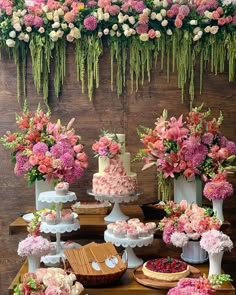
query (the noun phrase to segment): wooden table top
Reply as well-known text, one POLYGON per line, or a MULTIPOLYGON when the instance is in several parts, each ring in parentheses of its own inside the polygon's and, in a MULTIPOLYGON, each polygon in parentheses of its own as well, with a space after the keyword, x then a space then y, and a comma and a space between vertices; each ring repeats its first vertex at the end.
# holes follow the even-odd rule
MULTIPOLYGON (((102 235, 103 236, 105 230, 108 223, 104 219, 105 215, 81 215, 83 214, 79 215, 80 224, 80 228, 77 232, 77 236, 79 232, 80 237, 90 236, 92 234, 98 235, 102 235)), ((144 221, 144 217, 143 213, 141 209, 138 205, 121 205, 121 208, 124 213, 131 218, 138 218, 142 221, 144 221)), ((17 217, 9 226, 9 233, 10 235, 15 234, 22 232, 26 232, 28 223, 21 217, 17 217)), ((158 232, 157 231, 156 236, 160 237, 162 233, 158 232)), ((32 209, 27 212, 34 212, 33 207, 32 209)), ((154 220, 152 221, 158 222, 158 220, 154 220)), ((149 220, 147 221, 151 221, 153 220, 149 220)), ((70 235, 72 234, 71 232, 70 235)))
MULTIPOLYGON (((100 294, 125 295, 137 295, 141 294, 150 295, 166 295, 168 290, 166 289, 157 289, 146 287, 140 284, 134 279, 133 274, 133 269, 128 269, 119 281, 112 285, 107 287, 95 288, 86 288, 83 294, 96 295, 100 294)), ((26 273, 28 269, 27 260, 26 260, 15 277, 8 289, 10 295, 14 294, 13 293, 13 289, 14 285, 18 283, 20 278, 26 273)), ((235 295, 235 289, 231 283, 225 283, 219 288, 217 290, 213 295, 235 295)), ((203 265, 197 265, 196 267, 203 273, 208 273, 208 263, 203 265)))

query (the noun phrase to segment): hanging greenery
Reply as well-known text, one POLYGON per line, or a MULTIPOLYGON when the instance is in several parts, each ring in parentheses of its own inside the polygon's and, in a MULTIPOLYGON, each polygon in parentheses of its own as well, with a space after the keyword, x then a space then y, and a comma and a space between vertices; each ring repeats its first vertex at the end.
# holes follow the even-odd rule
POLYGON ((1 0, 0 5, 0 48, 8 50, 16 63, 17 81, 17 96, 27 96, 26 85, 26 78, 27 58, 30 52, 34 83, 38 93, 42 92, 46 103, 48 98, 49 76, 53 76, 55 95, 59 97, 66 73, 66 51, 68 43, 75 47, 75 61, 78 81, 81 83, 82 93, 87 89, 88 97, 92 99, 94 88, 99 88, 99 62, 104 46, 108 46, 110 50, 111 66, 111 90, 116 85, 117 96, 121 95, 127 84, 127 79, 131 80, 131 90, 136 91, 147 81, 151 82, 151 76, 157 74, 157 62, 160 57, 161 70, 165 70, 168 82, 171 72, 178 71, 178 86, 181 90, 182 102, 188 89, 191 107, 195 94, 195 67, 198 62, 200 70, 199 84, 202 93, 204 69, 208 68, 215 74, 224 72, 226 63, 229 74, 229 81, 233 81, 235 77, 236 65, 236 8, 234 0, 194 0, 190 2, 179 0, 171 3, 166 0, 151 0, 129 1, 121 0, 114 2, 110 0, 84 0, 80 2, 76 0, 1 0))

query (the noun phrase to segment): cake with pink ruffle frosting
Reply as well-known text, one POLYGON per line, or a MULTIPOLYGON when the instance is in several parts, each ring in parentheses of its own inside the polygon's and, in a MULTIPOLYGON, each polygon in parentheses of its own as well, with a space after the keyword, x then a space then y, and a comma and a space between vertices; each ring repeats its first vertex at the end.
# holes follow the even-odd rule
POLYGON ((59 182, 55 187, 56 194, 59 195, 66 195, 69 191, 69 183, 65 182, 59 182))
MULTIPOLYGON (((107 156, 98 156, 98 172, 93 175, 92 187, 93 193, 97 195, 114 196, 123 196, 130 195, 134 194, 137 190, 137 174, 132 172, 131 171, 131 157, 130 153, 125 151, 125 134, 115 134, 121 144, 120 154, 115 155, 112 159, 107 156)), ((107 136, 113 136, 108 134, 107 136)))

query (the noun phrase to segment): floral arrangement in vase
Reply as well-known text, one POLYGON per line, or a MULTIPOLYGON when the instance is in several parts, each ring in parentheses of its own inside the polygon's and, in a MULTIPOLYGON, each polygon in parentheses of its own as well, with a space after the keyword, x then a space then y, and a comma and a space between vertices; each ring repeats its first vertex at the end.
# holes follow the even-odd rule
POLYGON ((179 280, 176 287, 172 288, 168 291, 167 295, 188 295, 192 294, 197 295, 210 295, 214 293, 216 291, 212 288, 212 284, 207 278, 201 277, 199 279, 187 278, 183 278, 179 280))
POLYGON ((81 294, 84 289, 81 283, 76 282, 76 277, 73 273, 67 274, 62 268, 43 268, 45 269, 41 268, 32 273, 26 273, 23 277, 23 281, 18 284, 14 286, 14 295, 23 295, 25 294, 32 295, 36 294, 41 295, 51 295, 60 294, 77 295, 81 294))
POLYGON ((109 158, 113 158, 117 155, 121 153, 122 142, 121 144, 116 134, 111 134, 105 131, 104 131, 100 137, 98 141, 95 142, 92 146, 92 150, 94 151, 95 157, 105 156, 109 158))
POLYGON ((6 149, 12 150, 12 159, 15 164, 14 171, 16 176, 25 176, 30 184, 31 184, 37 180, 46 180, 65 181, 69 183, 74 182, 82 177, 88 165, 88 159, 86 154, 83 150, 83 146, 80 142, 80 136, 75 134, 75 130, 71 127, 75 119, 71 120, 67 126, 63 126, 59 119, 56 123, 52 123, 50 113, 44 113, 39 106, 37 110, 33 113, 29 112, 28 108, 25 104, 23 115, 16 115, 16 121, 18 128, 16 132, 7 131, 5 135, 0 139, 6 149))
POLYGON ((39 256, 39 257, 47 255, 50 252, 51 248, 50 243, 47 239, 42 237, 43 236, 38 236, 28 235, 25 239, 19 242, 17 252, 19 256, 39 256))
POLYGON ((218 230, 214 229, 212 229, 202 234, 202 236, 200 242, 201 247, 205 250, 210 254, 221 253, 219 252, 230 251, 233 247, 233 243, 229 236, 218 230))
POLYGON ((219 229, 222 223, 217 217, 211 215, 207 209, 200 207, 196 204, 189 204, 184 200, 177 204, 172 201, 167 202, 165 208, 167 215, 159 222, 158 227, 159 230, 163 231, 163 239, 166 244, 171 244, 177 247, 182 247, 186 245, 189 240, 200 240, 203 233, 212 229, 219 229))
MULTIPOLYGON (((228 140, 220 131, 220 127, 223 121, 223 116, 221 113, 219 118, 208 119, 211 113, 209 109, 207 112, 202 111, 203 105, 199 107, 193 108, 184 120, 183 115, 178 118, 173 117, 168 120, 167 110, 164 110, 162 116, 156 120, 154 129, 142 127, 142 131, 139 131, 139 135, 145 148, 140 150, 137 156, 138 159, 143 159, 145 163, 143 170, 155 165, 158 173, 163 181, 165 180, 168 184, 170 180, 176 178, 181 175, 188 179, 195 177, 199 178, 206 183, 215 179, 224 172, 231 168, 236 155, 236 146, 235 142, 228 140)), ((232 193, 231 186, 227 185, 226 197, 232 193)), ((217 183, 225 187, 225 182, 217 183)))
MULTIPOLYGON (((149 81, 153 64, 157 59, 157 55, 161 56, 161 63, 163 68, 165 52, 167 55, 167 73, 170 69, 170 64, 178 64, 179 86, 184 94, 186 81, 191 81, 189 88, 192 101, 194 96, 194 70, 196 57, 200 57, 200 64, 210 62, 215 73, 224 71, 224 61, 228 62, 229 70, 229 80, 233 81, 235 74, 235 57, 234 53, 235 43, 235 5, 233 0, 191 1, 184 2, 135 0, 128 1, 123 0, 114 2, 110 0, 89 1, 67 0, 56 1, 52 0, 19 0, 2 0, 0 4, 1 14, 0 22, 1 46, 12 52, 18 69, 19 81, 25 83, 26 79, 26 62, 29 52, 32 58, 32 71, 37 91, 43 90, 43 97, 47 100, 50 69, 52 65, 51 57, 55 56, 54 60, 55 64, 54 85, 56 95, 58 96, 66 74, 66 44, 75 44, 75 60, 77 68, 78 78, 81 82, 83 92, 86 78, 88 82, 88 92, 91 100, 94 86, 99 87, 99 60, 103 50, 103 39, 109 45, 111 56, 111 82, 113 89, 114 77, 114 61, 116 61, 117 69, 117 91, 120 95, 126 84, 127 66, 129 65, 131 83, 138 88, 139 82, 143 82, 146 71, 149 81), (137 69, 137 64, 142 64, 141 69, 137 69)), ((201 66, 201 80, 202 82, 203 70, 201 66)), ((18 96, 20 91, 18 82, 18 96)))

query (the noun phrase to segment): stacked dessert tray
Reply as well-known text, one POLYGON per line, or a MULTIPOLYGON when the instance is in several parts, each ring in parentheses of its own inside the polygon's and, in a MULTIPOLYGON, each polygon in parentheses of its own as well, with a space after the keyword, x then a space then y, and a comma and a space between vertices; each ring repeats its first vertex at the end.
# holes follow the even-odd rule
MULTIPOLYGON (((49 224, 45 221, 41 220, 40 231, 46 233, 52 233, 56 235, 56 244, 52 243, 55 247, 55 252, 50 255, 45 256, 40 259, 44 264, 49 266, 54 265, 60 263, 61 259, 65 257, 63 251, 64 248, 66 248, 66 243, 61 242, 60 238, 62 233, 76 231, 81 227, 77 218, 73 218, 72 222, 68 223, 62 222, 61 213, 61 204, 63 203, 75 201, 77 198, 75 192, 69 192, 63 195, 56 194, 56 191, 49 191, 40 193, 39 197, 39 201, 49 203, 55 203, 56 209, 56 224, 49 224)), ((79 247, 79 245, 74 242, 74 247, 79 247)))
MULTIPOLYGON (((156 228, 156 225, 149 229, 150 230, 142 229, 141 227, 144 226, 137 218, 133 218, 127 222, 122 220, 111 223, 107 225, 107 229, 104 233, 104 240, 107 242, 112 242, 116 247, 122 246, 125 250, 124 255, 128 256, 122 258, 128 261, 128 268, 135 268, 143 264, 143 259, 137 257, 133 250, 133 248, 137 247, 141 247, 150 245, 153 241, 154 236, 153 234, 156 228), (140 226, 140 230, 139 231, 139 226, 140 226)), ((154 223, 148 223, 151 224, 156 224, 154 223)))
POLYGON ((120 220, 128 220, 129 218, 128 216, 123 213, 121 209, 119 204, 124 203, 129 203, 137 200, 139 196, 143 194, 142 190, 138 190, 138 191, 132 194, 126 195, 100 195, 94 194, 92 189, 90 189, 86 192, 90 195, 94 196, 97 201, 108 201, 112 203, 114 203, 113 208, 109 215, 108 215, 105 217, 104 218, 105 221, 110 222, 114 222, 120 220))

